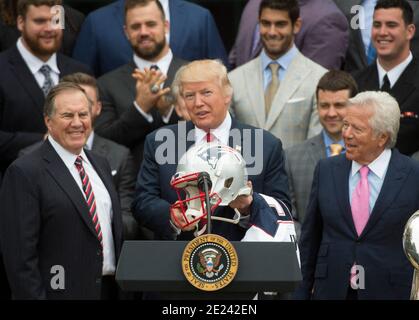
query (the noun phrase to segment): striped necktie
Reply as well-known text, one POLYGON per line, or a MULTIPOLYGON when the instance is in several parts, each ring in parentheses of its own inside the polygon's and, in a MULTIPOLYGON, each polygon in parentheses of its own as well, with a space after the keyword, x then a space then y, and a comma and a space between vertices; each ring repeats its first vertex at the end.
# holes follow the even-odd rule
POLYGON ((97 236, 101 244, 103 249, 103 240, 102 233, 96 209, 96 203, 94 193, 88 176, 84 169, 82 162, 82 157, 78 156, 75 161, 75 165, 80 175, 82 183, 82 187, 85 195, 90 217, 91 217, 97 236))
POLYGON ((51 75, 51 70, 50 66, 46 65, 43 65, 39 70, 43 75, 45 79, 43 84, 42 88, 41 88, 44 94, 44 96, 46 96, 54 85, 51 75))

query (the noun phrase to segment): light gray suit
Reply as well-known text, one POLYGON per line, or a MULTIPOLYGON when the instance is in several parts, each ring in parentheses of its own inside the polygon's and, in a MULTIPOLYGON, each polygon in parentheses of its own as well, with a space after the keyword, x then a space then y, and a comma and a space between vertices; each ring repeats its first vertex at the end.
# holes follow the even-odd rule
POLYGON ((288 177, 289 187, 292 204, 293 215, 297 222, 296 226, 298 235, 305 216, 305 212, 307 207, 315 168, 319 160, 327 157, 326 150, 322 135, 321 133, 302 143, 285 150, 285 154, 286 158, 285 165, 288 177))
POLYGON ((316 104, 315 91, 318 81, 327 70, 304 56, 299 51, 289 66, 285 75, 274 98, 267 118, 265 114, 265 107, 262 69, 260 56, 252 60, 229 73, 229 78, 233 87, 234 92, 231 110, 234 116, 240 121, 269 131, 281 140, 285 148, 295 145, 320 132, 322 127, 319 123, 316 104))

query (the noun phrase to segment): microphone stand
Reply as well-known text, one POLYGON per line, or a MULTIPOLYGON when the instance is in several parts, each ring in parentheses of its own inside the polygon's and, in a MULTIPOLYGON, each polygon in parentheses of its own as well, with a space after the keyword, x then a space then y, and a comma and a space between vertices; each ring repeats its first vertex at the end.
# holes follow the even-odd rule
POLYGON ((211 219, 211 207, 209 197, 209 193, 208 189, 212 187, 212 183, 210 179, 209 174, 206 172, 201 172, 198 178, 198 185, 200 189, 204 191, 205 195, 205 201, 207 213, 207 226, 206 224, 207 230, 206 234, 210 234, 212 230, 211 219))

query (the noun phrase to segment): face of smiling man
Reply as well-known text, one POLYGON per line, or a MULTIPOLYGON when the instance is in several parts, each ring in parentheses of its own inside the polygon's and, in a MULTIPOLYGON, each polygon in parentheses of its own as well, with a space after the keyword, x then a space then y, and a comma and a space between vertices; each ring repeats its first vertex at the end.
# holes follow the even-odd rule
POLYGON ((89 103, 87 97, 82 91, 74 90, 67 90, 58 94, 55 98, 55 109, 50 117, 46 115, 45 120, 49 135, 64 148, 74 154, 79 155, 87 140, 92 130, 91 121, 91 112, 89 109, 89 103))
POLYGON ((288 12, 284 10, 276 10, 268 8, 264 8, 261 13, 259 20, 260 26, 260 35, 266 54, 272 59, 277 59, 283 55, 292 47, 294 40, 294 35, 299 32, 301 24, 301 20, 298 18, 293 26, 288 12))
POLYGON ((375 10, 373 18, 373 24, 371 34, 372 40, 377 52, 377 55, 381 65, 387 70, 389 70, 403 61, 408 57, 410 50, 410 41, 413 37, 415 33, 415 28, 414 24, 406 24, 403 18, 403 14, 401 8, 393 8, 383 9, 384 8, 375 10))

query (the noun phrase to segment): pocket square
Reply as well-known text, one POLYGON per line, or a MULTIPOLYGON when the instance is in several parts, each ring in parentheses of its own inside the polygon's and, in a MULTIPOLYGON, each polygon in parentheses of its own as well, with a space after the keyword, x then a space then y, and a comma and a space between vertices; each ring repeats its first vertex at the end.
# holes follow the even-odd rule
POLYGON ((301 97, 299 98, 293 98, 287 101, 287 103, 293 103, 303 101, 307 99, 305 97, 301 97))
POLYGON ((115 176, 117 174, 117 170, 112 170, 111 172, 112 176, 115 176))

